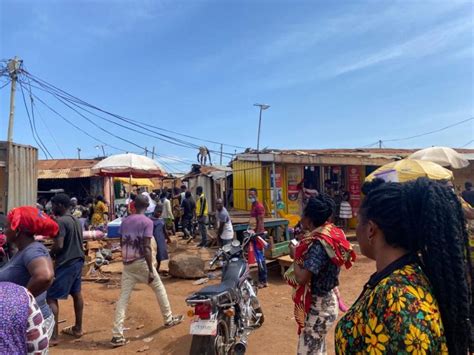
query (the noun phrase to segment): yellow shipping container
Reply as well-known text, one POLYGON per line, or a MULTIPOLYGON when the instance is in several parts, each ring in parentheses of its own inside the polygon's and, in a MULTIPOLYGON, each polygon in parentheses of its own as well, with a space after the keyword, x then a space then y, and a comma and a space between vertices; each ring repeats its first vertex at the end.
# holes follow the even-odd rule
POLYGON ((247 192, 249 188, 256 188, 261 199, 263 195, 264 187, 262 184, 262 166, 260 162, 239 161, 237 160, 232 163, 233 177, 233 190, 234 208, 242 210, 250 211, 250 204, 248 203, 247 192))

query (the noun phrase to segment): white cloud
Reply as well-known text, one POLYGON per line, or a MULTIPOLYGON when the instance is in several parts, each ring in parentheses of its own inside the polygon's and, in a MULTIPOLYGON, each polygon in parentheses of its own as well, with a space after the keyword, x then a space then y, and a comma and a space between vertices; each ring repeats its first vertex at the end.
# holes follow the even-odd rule
POLYGON ((471 17, 467 17, 460 20, 447 23, 439 26, 406 41, 382 49, 375 52, 366 54, 363 58, 354 59, 351 64, 340 65, 329 73, 328 76, 337 76, 366 68, 391 60, 404 57, 409 58, 419 58, 434 54, 448 48, 459 35, 472 31, 473 22, 471 17))

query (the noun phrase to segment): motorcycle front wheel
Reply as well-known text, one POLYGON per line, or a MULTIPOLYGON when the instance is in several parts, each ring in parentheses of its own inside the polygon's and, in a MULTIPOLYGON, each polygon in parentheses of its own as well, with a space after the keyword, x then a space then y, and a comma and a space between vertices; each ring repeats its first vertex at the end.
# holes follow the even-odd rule
POLYGON ((227 322, 223 319, 219 319, 217 326, 217 334, 214 336, 207 336, 193 335, 191 344, 190 355, 225 355, 228 353, 227 350, 229 339, 229 330, 227 322))

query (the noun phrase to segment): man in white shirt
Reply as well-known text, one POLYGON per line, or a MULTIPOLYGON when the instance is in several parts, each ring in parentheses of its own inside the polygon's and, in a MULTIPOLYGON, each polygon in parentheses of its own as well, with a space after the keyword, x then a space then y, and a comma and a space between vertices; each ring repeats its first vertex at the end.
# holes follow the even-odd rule
POLYGON ((172 209, 171 202, 169 199, 171 197, 169 192, 163 192, 160 197, 161 202, 163 206, 163 210, 162 217, 165 221, 167 229, 172 231, 174 235, 175 234, 174 227, 174 217, 172 209))
POLYGON ((234 233, 232 223, 229 214, 227 210, 223 205, 222 199, 218 199, 216 203, 216 207, 217 211, 216 216, 219 223, 218 232, 217 234, 218 238, 222 243, 224 245, 231 243, 234 237, 234 233))

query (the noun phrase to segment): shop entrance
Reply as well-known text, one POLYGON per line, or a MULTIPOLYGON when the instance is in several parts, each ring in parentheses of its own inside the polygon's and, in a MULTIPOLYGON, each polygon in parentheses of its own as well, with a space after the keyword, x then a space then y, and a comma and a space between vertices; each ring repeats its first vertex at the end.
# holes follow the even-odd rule
POLYGON ((316 166, 305 166, 304 169, 304 187, 307 189, 316 190, 320 191, 321 184, 320 171, 320 167, 316 166))

